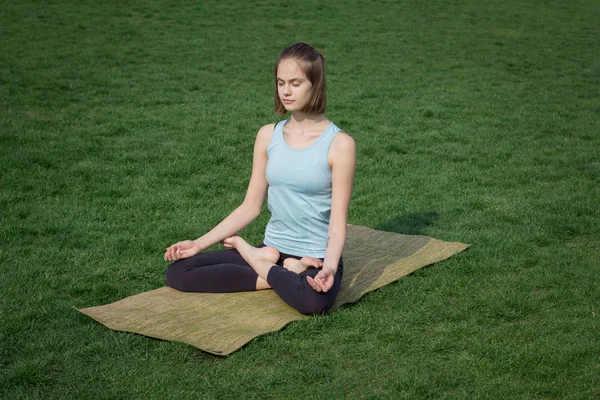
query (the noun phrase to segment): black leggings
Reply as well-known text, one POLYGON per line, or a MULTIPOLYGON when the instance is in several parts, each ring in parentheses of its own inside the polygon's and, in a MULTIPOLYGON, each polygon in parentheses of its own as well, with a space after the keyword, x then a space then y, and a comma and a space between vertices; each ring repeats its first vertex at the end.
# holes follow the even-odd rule
MULTIPOLYGON (((194 256, 173 262, 168 268, 166 275, 166 282, 168 286, 182 291, 212 293, 251 291, 256 290, 256 283, 258 275, 241 256, 236 249, 227 249, 200 253, 194 256)), ((281 253, 275 265, 269 270, 267 281, 270 286, 287 304, 303 314, 315 314, 322 313, 330 309, 333 304, 341 285, 343 274, 343 260, 340 259, 332 288, 325 292, 317 292, 308 283, 305 277, 310 276, 314 278, 320 270, 312 267, 299 274, 289 271, 283 267, 283 260, 290 257, 299 259, 303 257, 281 253)), ((264 242, 256 247, 265 247, 264 242)))

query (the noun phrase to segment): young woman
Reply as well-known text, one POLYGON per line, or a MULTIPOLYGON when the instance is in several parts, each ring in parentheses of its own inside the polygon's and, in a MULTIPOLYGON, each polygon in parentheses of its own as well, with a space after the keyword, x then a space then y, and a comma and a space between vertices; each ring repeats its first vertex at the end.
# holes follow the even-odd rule
POLYGON ((262 127, 258 132, 254 146, 252 174, 244 202, 213 229, 198 239, 178 242, 167 248, 164 257, 165 261, 173 261, 166 273, 167 284, 177 290, 199 292, 227 292, 257 290, 271 288, 289 305, 305 315, 326 312, 332 305, 339 290, 343 274, 342 252, 346 237, 347 217, 356 165, 356 150, 354 140, 324 116, 326 102, 324 57, 316 50, 306 43, 298 43, 285 49, 275 64, 275 111, 279 114, 291 113, 289 119, 262 127), (272 215, 266 228, 264 241, 255 248, 234 234, 258 217, 268 190, 268 207, 272 215), (229 249, 206 252, 201 251, 220 241, 229 249))

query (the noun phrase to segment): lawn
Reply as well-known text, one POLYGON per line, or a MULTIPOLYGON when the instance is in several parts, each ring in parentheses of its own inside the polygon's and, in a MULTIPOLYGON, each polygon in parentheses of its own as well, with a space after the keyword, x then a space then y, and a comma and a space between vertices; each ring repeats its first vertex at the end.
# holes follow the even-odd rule
MULTIPOLYGON (((158 0, 137 2, 47 1, 1 2, 0 19, 0 399, 365 398, 544 398, 586 399, 600 397, 600 5, 596 0, 554 1, 338 1, 174 2, 158 0), (227 358, 216 357, 189 346, 110 330, 71 309, 108 303, 164 285, 164 248, 179 240, 197 238, 212 228, 242 202, 250 178, 253 142, 260 126, 283 118, 274 114, 272 66, 282 48, 299 41, 311 42, 327 59, 328 117, 355 139, 359 158, 348 223, 472 244, 467 251, 396 282, 330 314, 291 324, 281 331, 260 337, 227 358)), ((260 243, 269 214, 265 204, 262 215, 239 234, 252 243, 260 243)))

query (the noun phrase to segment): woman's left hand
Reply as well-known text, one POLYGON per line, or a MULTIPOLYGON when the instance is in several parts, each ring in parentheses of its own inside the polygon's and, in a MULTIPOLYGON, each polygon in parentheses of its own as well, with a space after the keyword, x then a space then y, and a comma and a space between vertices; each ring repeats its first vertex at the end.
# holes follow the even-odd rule
POLYGON ((322 268, 320 272, 313 278, 307 275, 307 281, 315 291, 320 292, 326 292, 333 286, 334 280, 334 275, 335 275, 334 271, 328 268, 322 268))

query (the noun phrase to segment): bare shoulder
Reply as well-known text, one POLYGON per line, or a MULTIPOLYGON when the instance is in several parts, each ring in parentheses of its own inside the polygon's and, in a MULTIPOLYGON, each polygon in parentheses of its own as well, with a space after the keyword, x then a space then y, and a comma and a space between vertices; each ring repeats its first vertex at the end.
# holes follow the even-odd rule
POLYGON ((351 154, 355 153, 356 149, 356 145, 354 139, 347 133, 343 131, 339 131, 335 136, 333 142, 332 140, 331 148, 335 155, 347 154, 351 154))
POLYGON ((263 147, 266 147, 270 141, 272 136, 275 125, 274 123, 273 123, 262 126, 257 133, 256 141, 258 145, 259 144, 263 145, 263 147))
POLYGON ((271 136, 273 136, 273 129, 275 129, 275 124, 269 124, 261 126, 256 135, 256 141, 258 142, 262 142, 266 141, 267 143, 271 140, 271 136))
POLYGON ((273 131, 276 124, 275 123, 271 123, 263 126, 258 130, 259 134, 263 134, 267 133, 271 134, 273 131))
POLYGON ((346 132, 340 131, 335 136, 330 148, 328 159, 329 166, 333 170, 334 166, 343 166, 343 169, 353 170, 356 159, 356 145, 354 139, 348 134, 346 132))

